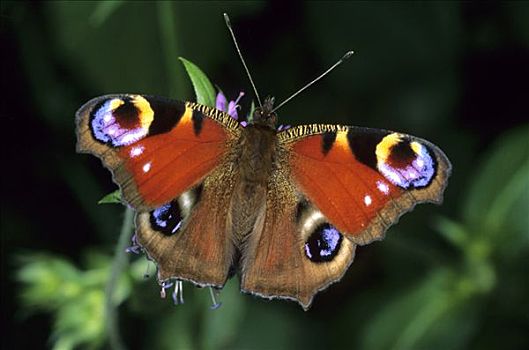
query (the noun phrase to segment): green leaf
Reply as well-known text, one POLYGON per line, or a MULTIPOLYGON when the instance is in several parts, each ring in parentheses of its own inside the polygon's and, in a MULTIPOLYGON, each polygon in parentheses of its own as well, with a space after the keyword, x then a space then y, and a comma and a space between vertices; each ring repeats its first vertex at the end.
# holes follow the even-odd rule
POLYGON ((17 279, 22 285, 20 296, 22 304, 29 308, 35 308, 52 309, 64 303, 69 298, 77 297, 82 290, 80 284, 82 280, 81 272, 69 262, 61 258, 40 254, 30 254, 20 258, 21 266, 17 272, 17 279))
MULTIPOLYGON (((104 292, 104 286, 109 279, 110 271, 108 263, 111 258, 101 255, 90 255, 90 261, 96 265, 85 269, 80 269, 68 261, 60 257, 40 254, 27 254, 20 258, 20 267, 17 272, 17 279, 21 285, 20 292, 21 304, 28 311, 43 309, 50 312, 54 315, 54 322, 52 338, 54 349, 71 349, 78 348, 82 344, 89 344, 95 346, 101 343, 107 335, 105 331, 105 322, 109 322, 104 316, 105 297, 104 292)), ((116 281, 113 296, 113 304, 118 305, 128 298, 132 288, 130 274, 124 274, 116 281)))
POLYGON ((183 64, 191 80, 196 95, 196 99, 198 103, 211 107, 215 107, 216 94, 214 88, 212 84, 203 71, 194 64, 187 60, 182 57, 178 57, 183 64))
POLYGON ((121 204, 121 191, 119 190, 117 190, 104 196, 102 199, 98 201, 98 204, 110 204, 117 203, 121 204))
POLYGON ((57 310, 54 325, 53 338, 57 339, 53 349, 74 349, 79 348, 81 344, 90 344, 93 346, 100 344, 105 337, 104 328, 105 322, 103 318, 103 291, 99 289, 91 289, 84 292, 82 296, 66 303, 62 307, 57 310))
POLYGON ((471 296, 468 292, 460 291, 457 287, 458 279, 449 270, 438 269, 418 285, 411 287, 393 299, 384 302, 379 310, 374 310, 374 317, 367 321, 368 326, 364 334, 362 349, 391 349, 395 350, 408 349, 429 349, 462 348, 472 329, 465 329, 470 326, 472 319, 468 319, 468 312, 462 307, 471 296), (459 336, 453 336, 454 326, 459 336))
MULTIPOLYGON (((505 179, 503 189, 499 192, 490 205, 490 209, 485 221, 485 226, 491 227, 493 233, 499 233, 498 231, 506 224, 515 205, 525 207, 527 214, 529 195, 529 188, 528 184, 529 174, 529 160, 524 163, 509 177, 505 179)), ((527 225, 527 216, 520 217, 520 220, 527 225)))
POLYGON ((469 192, 463 208, 465 223, 471 225, 479 224, 490 230, 489 224, 496 227, 503 221, 508 209, 505 205, 509 205, 514 202, 514 198, 524 192, 523 184, 528 181, 519 181, 523 175, 520 171, 529 162, 529 150, 528 143, 529 127, 524 125, 500 137, 496 143, 487 154, 487 158, 477 169, 476 176, 472 178, 469 192), (503 192, 509 198, 500 198, 503 192), (483 219, 487 219, 487 225, 483 224, 483 219), (512 187, 511 180, 516 181, 512 187), (502 203, 497 203, 498 198, 502 203))

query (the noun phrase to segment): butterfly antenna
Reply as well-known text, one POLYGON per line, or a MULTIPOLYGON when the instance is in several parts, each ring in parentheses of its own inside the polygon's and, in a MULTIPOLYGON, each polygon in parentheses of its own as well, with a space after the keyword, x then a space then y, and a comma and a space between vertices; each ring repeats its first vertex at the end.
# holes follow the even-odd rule
POLYGON ((225 12, 224 14, 224 18, 229 31, 231 35, 237 51, 241 61, 244 67, 251 84, 258 102, 260 107, 262 108, 262 105, 261 100, 248 68, 243 57, 232 28, 231 23, 229 17, 225 12))
POLYGON ((271 113, 273 113, 292 99, 312 85, 318 81, 325 76, 342 63, 349 58, 354 54, 354 51, 349 51, 344 54, 344 56, 324 72, 316 78, 307 84, 292 95, 282 102, 271 111, 271 113))

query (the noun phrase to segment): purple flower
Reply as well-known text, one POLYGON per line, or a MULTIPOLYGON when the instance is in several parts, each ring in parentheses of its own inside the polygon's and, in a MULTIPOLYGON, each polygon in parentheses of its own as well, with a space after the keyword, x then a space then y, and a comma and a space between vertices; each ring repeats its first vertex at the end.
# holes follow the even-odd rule
POLYGON ((239 106, 238 104, 240 100, 244 95, 244 92, 241 92, 235 101, 229 101, 229 104, 227 100, 227 99, 223 93, 220 91, 217 95, 216 100, 216 108, 222 111, 227 113, 231 116, 236 120, 238 120, 238 115, 237 110, 239 106))
MULTIPOLYGON (((220 110, 229 114, 233 119, 238 120, 238 108, 240 107, 238 104, 241 98, 245 95, 244 92, 240 92, 240 93, 236 100, 228 101, 225 95, 220 91, 219 92, 216 97, 216 109, 220 110)), ((288 125, 280 125, 277 129, 278 132, 288 129, 292 126, 288 125)), ((244 121, 240 121, 240 125, 244 127, 248 126, 248 122, 243 120, 244 121)))
POLYGON ((219 92, 216 97, 216 108, 219 110, 226 112, 227 110, 226 106, 227 102, 227 100, 225 96, 222 92, 219 92))

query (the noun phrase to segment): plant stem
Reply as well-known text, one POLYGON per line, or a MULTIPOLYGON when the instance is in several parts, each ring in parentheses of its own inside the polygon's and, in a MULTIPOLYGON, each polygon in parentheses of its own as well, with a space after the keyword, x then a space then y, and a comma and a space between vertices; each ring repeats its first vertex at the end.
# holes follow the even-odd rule
POLYGON ((111 349, 120 350, 125 349, 125 347, 120 336, 117 315, 116 306, 114 302, 114 292, 118 283, 121 274, 128 263, 128 257, 126 252, 126 248, 130 241, 132 235, 133 223, 133 211, 131 208, 127 207, 125 211, 119 238, 112 264, 110 273, 110 277, 105 288, 105 303, 104 307, 107 332, 111 349))
POLYGON ((165 61, 165 67, 169 81, 169 96, 174 97, 180 94, 184 91, 183 79, 178 74, 180 67, 177 59, 178 55, 177 40, 176 23, 174 18, 175 14, 174 8, 175 4, 169 1, 162 1, 157 3, 158 17, 158 21, 161 40, 161 45, 165 61))

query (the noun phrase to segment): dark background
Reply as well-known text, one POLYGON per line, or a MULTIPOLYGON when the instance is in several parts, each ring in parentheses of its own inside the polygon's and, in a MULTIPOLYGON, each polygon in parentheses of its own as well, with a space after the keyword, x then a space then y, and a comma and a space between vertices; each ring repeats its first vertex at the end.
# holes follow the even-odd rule
POLYGON ((133 256, 121 282, 119 326, 124 343, 130 348, 322 348, 405 349, 528 348, 529 283, 527 272, 529 249, 528 195, 529 37, 529 7, 527 2, 259 2, 169 3, 1 2, 2 87, 2 205, 1 209, 2 343, 6 348, 107 346, 102 328, 101 298, 125 210, 120 205, 96 205, 99 199, 116 188, 109 174, 95 157, 75 153, 74 113, 88 98, 109 93, 124 92, 169 96, 183 100, 194 98, 191 83, 176 57, 183 56, 198 65, 233 100, 241 90, 247 93, 241 104, 247 112, 251 99, 251 90, 222 19, 222 12, 228 12, 243 52, 261 95, 273 94, 280 102, 351 49, 357 53, 345 64, 283 108, 279 114, 281 124, 334 123, 391 129, 423 137, 440 146, 452 161, 453 171, 442 207, 423 205, 401 219, 383 242, 358 248, 356 260, 342 280, 317 296, 308 313, 292 302, 263 300, 238 293, 235 278, 221 295, 224 305, 217 311, 208 310, 207 291, 186 286, 187 305, 175 307, 167 300, 160 300, 155 279, 142 279, 145 258, 133 256))

